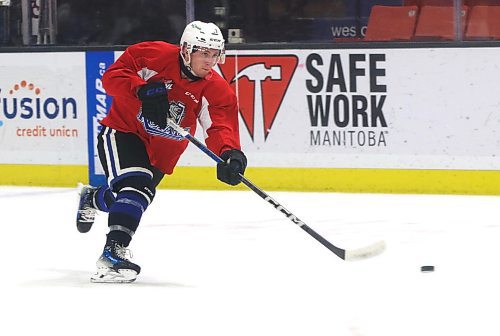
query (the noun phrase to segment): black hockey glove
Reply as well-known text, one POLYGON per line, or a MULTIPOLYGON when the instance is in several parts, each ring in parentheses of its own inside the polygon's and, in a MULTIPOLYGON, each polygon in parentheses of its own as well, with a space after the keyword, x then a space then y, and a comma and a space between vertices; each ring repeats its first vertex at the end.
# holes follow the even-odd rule
POLYGON ((222 153, 220 157, 224 162, 217 163, 217 178, 221 181, 230 185, 236 185, 241 182, 241 178, 239 174, 243 175, 246 168, 247 163, 247 159, 243 152, 239 150, 235 149, 231 149, 226 151, 222 153))
POLYGON ((167 90, 163 82, 152 82, 140 87, 137 93, 138 98, 142 101, 142 115, 147 119, 153 122, 163 130, 167 125, 167 118, 170 117, 169 112, 169 103, 167 94, 167 90))

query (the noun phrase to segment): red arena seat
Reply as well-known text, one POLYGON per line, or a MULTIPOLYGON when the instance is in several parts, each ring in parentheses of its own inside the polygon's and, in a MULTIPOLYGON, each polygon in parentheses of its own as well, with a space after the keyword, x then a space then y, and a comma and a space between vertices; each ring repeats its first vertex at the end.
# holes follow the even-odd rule
POLYGON ((474 6, 470 11, 469 15, 469 19, 465 36, 466 39, 500 39, 500 6, 474 6))
MULTIPOLYGON (((419 17, 416 25, 415 36, 416 39, 429 39, 450 40, 454 40, 456 35, 455 30, 455 11, 453 7, 437 6, 421 6, 419 17)), ((461 23, 462 35, 465 31, 468 7, 463 5, 461 13, 462 17, 461 23)))
POLYGON ((377 41, 412 40, 418 13, 418 6, 382 6, 376 5, 373 6, 369 17, 365 38, 366 41, 377 41))

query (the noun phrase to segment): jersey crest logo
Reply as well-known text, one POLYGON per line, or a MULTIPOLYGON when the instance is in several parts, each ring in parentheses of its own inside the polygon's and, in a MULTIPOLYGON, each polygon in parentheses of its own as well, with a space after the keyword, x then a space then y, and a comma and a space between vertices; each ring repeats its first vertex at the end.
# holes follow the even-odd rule
POLYGON ((277 116, 286 93, 298 63, 298 57, 294 55, 239 55, 235 56, 226 56, 226 60, 224 64, 219 65, 222 76, 226 79, 238 97, 240 114, 253 142, 264 142, 269 137, 270 131, 277 116))
MULTIPOLYGON (((142 124, 147 133, 155 136, 159 136, 178 141, 185 140, 177 131, 175 131, 172 127, 168 126, 162 129, 158 125, 142 116, 142 110, 140 110, 137 118, 142 124)), ((185 115, 185 103, 172 101, 170 104, 169 112, 176 124, 180 124, 183 119, 185 115)), ((189 128, 185 129, 189 132, 189 128)))

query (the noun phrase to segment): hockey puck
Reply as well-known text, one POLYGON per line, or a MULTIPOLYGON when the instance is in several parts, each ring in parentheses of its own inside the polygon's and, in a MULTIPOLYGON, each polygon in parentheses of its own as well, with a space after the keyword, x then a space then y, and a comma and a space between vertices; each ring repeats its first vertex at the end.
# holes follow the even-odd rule
POLYGON ((434 266, 429 265, 427 266, 421 266, 421 269, 420 267, 421 272, 425 273, 434 272, 435 269, 434 266))

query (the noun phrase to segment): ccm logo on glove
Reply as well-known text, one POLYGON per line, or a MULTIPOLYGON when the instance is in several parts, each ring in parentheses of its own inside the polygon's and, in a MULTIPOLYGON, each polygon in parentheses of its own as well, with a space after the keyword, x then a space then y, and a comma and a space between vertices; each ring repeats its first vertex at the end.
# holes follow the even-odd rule
POLYGON ((224 152, 220 156, 223 161, 217 164, 217 178, 221 181, 230 185, 236 185, 241 182, 241 178, 239 174, 243 175, 247 165, 247 159, 243 152, 239 150, 235 149, 231 149, 224 152))
POLYGON ((167 89, 164 83, 158 82, 152 82, 140 87, 137 93, 138 98, 142 101, 142 106, 141 108, 144 118, 155 123, 157 125, 162 129, 166 128, 167 124, 167 118, 170 118, 169 109, 170 105, 168 100, 167 89))

